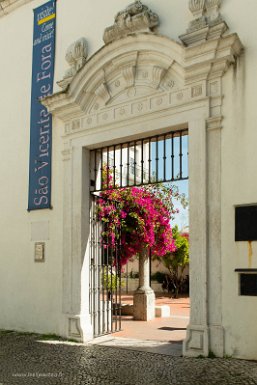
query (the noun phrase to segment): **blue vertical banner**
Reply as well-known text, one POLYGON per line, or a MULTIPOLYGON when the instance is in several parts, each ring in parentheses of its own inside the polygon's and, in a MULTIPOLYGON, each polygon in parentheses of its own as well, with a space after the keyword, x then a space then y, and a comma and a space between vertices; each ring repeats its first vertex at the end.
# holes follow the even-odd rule
POLYGON ((56 1, 50 1, 34 10, 33 56, 32 63, 32 80, 31 103, 30 140, 29 182, 29 187, 28 210, 51 208, 51 160, 52 138, 52 116, 40 102, 41 99, 52 94, 53 90, 55 51, 56 10, 56 1))

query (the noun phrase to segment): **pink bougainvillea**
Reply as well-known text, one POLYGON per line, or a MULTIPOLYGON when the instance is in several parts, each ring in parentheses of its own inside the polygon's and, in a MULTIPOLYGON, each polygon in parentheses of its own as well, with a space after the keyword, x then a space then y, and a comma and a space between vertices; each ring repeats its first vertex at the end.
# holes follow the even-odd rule
POLYGON ((120 247, 121 264, 124 265, 132 257, 141 253, 146 247, 151 247, 152 255, 163 256, 168 253, 175 251, 176 247, 172 235, 172 229, 170 224, 171 214, 176 212, 176 210, 171 213, 170 209, 160 197, 148 188, 142 187, 134 187, 130 188, 109 189, 102 192, 100 197, 98 198, 97 209, 98 220, 103 224, 103 229, 102 233, 103 243, 113 246, 118 244, 120 247))

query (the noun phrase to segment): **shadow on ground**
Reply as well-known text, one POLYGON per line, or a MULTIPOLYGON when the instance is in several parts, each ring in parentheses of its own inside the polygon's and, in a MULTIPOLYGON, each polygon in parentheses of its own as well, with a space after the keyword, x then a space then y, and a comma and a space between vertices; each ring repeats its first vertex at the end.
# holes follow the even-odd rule
POLYGON ((230 359, 193 359, 154 353, 96 345, 83 345, 70 342, 45 340, 38 335, 21 335, 17 333, 0 334, 0 383, 4 385, 134 385, 169 385, 173 384, 184 385, 250 385, 257 384, 257 363, 230 359))

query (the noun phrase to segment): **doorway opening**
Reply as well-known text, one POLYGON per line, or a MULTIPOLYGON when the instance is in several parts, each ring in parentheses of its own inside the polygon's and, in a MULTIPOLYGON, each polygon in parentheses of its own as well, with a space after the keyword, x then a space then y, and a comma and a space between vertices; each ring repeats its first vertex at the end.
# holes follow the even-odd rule
MULTIPOLYGON (((137 254, 133 255, 133 250, 137 229, 130 229, 135 234, 130 237, 131 243, 123 241, 123 235, 122 218, 118 218, 111 213, 115 212, 122 216, 124 205, 120 196, 129 195, 132 191, 135 197, 145 191, 158 197, 161 203, 163 197, 159 191, 172 191, 170 197, 170 214, 169 223, 173 228, 177 225, 178 232, 187 238, 189 234, 188 221, 188 211, 183 205, 183 199, 185 204, 188 194, 188 129, 183 129, 98 148, 90 151, 91 218, 90 253, 90 311, 94 337, 116 333, 121 335, 135 316, 135 305, 134 292, 140 284, 138 273, 139 260, 137 254), (113 235, 112 241, 108 233, 111 220, 113 235), (177 213, 178 205, 182 211, 182 215, 177 213)), ((176 285, 170 269, 162 263, 162 255, 158 256, 158 249, 155 243, 148 247, 149 262, 149 275, 148 279, 150 286, 154 288, 155 296, 154 313, 167 317, 171 307, 171 298, 176 292, 176 285)), ((184 268, 176 272, 182 276, 180 292, 188 293, 188 270, 184 268)), ((158 329, 162 331, 171 331, 174 327, 161 323, 158 329)), ((181 308, 189 308, 189 301, 184 294, 181 308)))

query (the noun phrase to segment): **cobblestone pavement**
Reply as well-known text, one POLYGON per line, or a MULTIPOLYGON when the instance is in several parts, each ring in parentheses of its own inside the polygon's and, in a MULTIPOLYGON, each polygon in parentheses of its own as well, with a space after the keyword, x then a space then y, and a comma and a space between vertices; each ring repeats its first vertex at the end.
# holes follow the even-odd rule
POLYGON ((257 362, 228 359, 193 359, 169 356, 117 348, 94 345, 85 346, 81 344, 47 341, 37 335, 20 335, 15 333, 0 334, 0 384, 7 385, 85 385, 89 384, 96 385, 210 385, 218 384, 223 385, 249 385, 257 384, 257 362))

